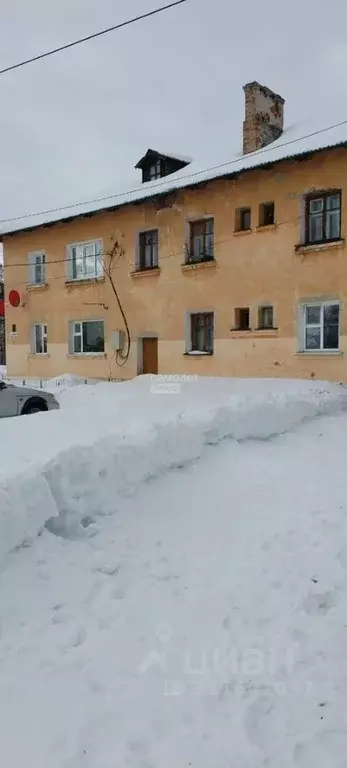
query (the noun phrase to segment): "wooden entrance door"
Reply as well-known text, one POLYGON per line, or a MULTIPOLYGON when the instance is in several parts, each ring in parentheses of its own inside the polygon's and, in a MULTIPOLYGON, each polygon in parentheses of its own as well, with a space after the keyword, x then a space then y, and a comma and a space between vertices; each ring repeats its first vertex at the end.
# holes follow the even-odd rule
POLYGON ((158 374, 158 338, 143 338, 143 374, 158 374))

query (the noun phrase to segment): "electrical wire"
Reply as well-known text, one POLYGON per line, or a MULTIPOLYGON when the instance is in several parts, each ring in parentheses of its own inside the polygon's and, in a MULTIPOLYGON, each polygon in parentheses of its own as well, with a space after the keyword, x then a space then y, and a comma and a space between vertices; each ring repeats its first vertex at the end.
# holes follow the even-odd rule
MULTIPOLYGON (((301 214, 294 218, 283 220, 275 223, 276 229, 287 224, 292 224, 297 222, 304 218, 306 214, 301 214)), ((170 253, 159 257, 159 263, 169 258, 175 258, 173 257, 183 256, 184 248, 184 242, 181 249, 182 250, 176 252, 170 253)), ((214 247, 233 242, 235 243, 235 236, 232 237, 214 241, 214 247)), ((29 264, 27 263, 5 264, 5 270, 10 270, 15 267, 28 268, 29 264)), ((57 264, 65 264, 72 260, 72 258, 65 259, 55 260, 45 262, 45 266, 57 264)), ((52 276, 49 281, 54 280, 62 280, 67 281, 66 275, 59 275, 57 276, 52 276)), ((15 285, 28 285, 28 281, 17 281, 15 285)), ((129 268, 134 270, 135 266, 133 263, 128 260, 129 268)), ((117 264, 114 268, 115 269, 119 268, 117 264)), ((75 284, 79 284, 77 280, 75 284)), ((97 283, 97 278, 94 279, 97 283)))
MULTIPOLYGON (((272 151, 283 148, 312 137, 316 136, 343 125, 347 125, 347 119, 313 132, 282 143, 275 146, 270 145, 246 156, 237 158, 217 165, 205 168, 195 172, 182 175, 178 180, 180 182, 199 177, 203 174, 215 172, 227 167, 237 164, 243 159, 254 156, 258 157, 272 151)), ((0 224, 5 224, 23 220, 29 218, 71 210, 77 207, 99 203, 143 192, 145 187, 143 186, 118 193, 85 201, 81 201, 73 204, 24 214, 14 217, 4 219, 0 219, 0 224)), ((172 186, 175 182, 170 178, 164 178, 160 182, 152 183, 148 189, 148 195, 144 196, 141 201, 146 202, 154 190, 154 196, 156 190, 169 187, 169 191, 180 191, 181 187, 176 188, 172 186)), ((239 169, 241 174, 250 171, 260 170, 262 166, 252 166, 239 169)), ((91 213, 98 213, 98 210, 94 211, 90 211, 73 214, 73 219, 91 213)), ((276 158, 273 162, 279 162, 292 159, 289 155, 280 158, 276 158)), ((213 181, 216 177, 203 179, 204 182, 213 181)), ((307 152, 314 151, 318 151, 325 148, 323 147, 313 150, 307 150, 307 152)), ((138 202, 137 200, 130 200, 129 203, 138 202)), ((16 234, 15 230, 6 234, 16 234)), ((42 224, 38 225, 33 225, 33 227, 42 226, 42 224)), ((6 233, 0 233, 0 237, 6 233)), ((56 222, 50 221, 51 225, 56 222)))
POLYGON ((105 29, 56 48, 22 61, 16 64, 8 66, 0 71, 0 75, 4 74, 27 65, 48 57, 65 50, 97 38, 114 31, 125 27, 144 19, 146 19, 187 2, 187 0, 174 0, 176 1, 169 4, 132 18, 124 22, 122 22, 105 29))

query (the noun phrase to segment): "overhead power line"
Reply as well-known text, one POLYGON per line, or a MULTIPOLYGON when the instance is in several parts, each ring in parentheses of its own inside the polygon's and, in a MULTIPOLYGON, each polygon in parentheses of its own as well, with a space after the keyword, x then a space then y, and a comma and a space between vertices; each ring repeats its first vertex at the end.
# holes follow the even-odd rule
POLYGON ((4 74, 8 72, 22 67, 78 45, 99 37, 137 22, 141 20, 146 19, 187 2, 187 0, 176 0, 176 1, 148 12, 95 33, 89 35, 74 41, 23 61, 0 70, 0 75, 4 74))
MULTIPOLYGON (((295 224, 305 219, 305 213, 297 216, 275 222, 275 226, 277 230, 281 227, 290 224, 295 224)), ((73 257, 69 256, 64 258, 45 261, 45 266, 67 264, 73 261, 73 257)), ((160 254, 159 259, 160 263, 170 258, 174 258, 182 255, 185 243, 183 244, 181 250, 164 255, 160 254)), ((227 237, 220 240, 215 240, 214 245, 215 249, 219 246, 231 243, 235 243, 235 233, 233 232, 232 237, 227 237)), ((30 263, 28 262, 10 263, 6 265, 5 269, 11 270, 18 267, 27 269, 30 263)), ((66 283, 66 274, 63 275, 51 276, 48 282, 55 280, 64 280, 66 283)), ((127 259, 131 271, 135 271, 135 265, 131 260, 127 259)), ((21 281, 16 281, 16 285, 24 285, 28 286, 28 280, 21 281)), ((101 256, 108 255, 108 254, 104 252, 101 256)))
MULTIPOLYGON (((5 224, 30 218, 40 216, 71 210, 78 207, 100 203, 134 194, 143 192, 144 188, 142 186, 129 190, 85 201, 80 201, 73 204, 58 207, 19 215, 11 218, 0 219, 0 224, 5 224)), ((347 124, 347 120, 344 120, 313 132, 282 143, 275 146, 269 145, 253 153, 257 156, 262 155, 280 148, 292 145, 298 142, 326 132, 333 129, 347 124)), ((196 179, 203 174, 214 172, 233 165, 239 163, 241 158, 237 158, 215 166, 205 168, 195 172, 182 175, 178 181, 186 181, 190 179, 196 179)), ((171 177, 166 177, 159 182, 153 183, 148 189, 148 193, 153 192, 154 196, 157 190, 165 188, 174 189, 174 182, 171 177)), ((252 166, 240 169, 240 173, 252 170, 256 170, 257 166, 252 166)), ((284 156, 280 158, 276 158, 273 162, 279 162, 290 158, 290 156, 284 156)), ((71 215, 77 217, 93 211, 77 213, 71 215)), ((147 196, 143 196, 143 202, 146 202, 147 196)), ((303 154, 311 151, 308 149, 303 151, 303 154)), ((3 234, 0 230, 0 239, 3 234)), ((205 181, 213 180, 212 178, 205 181)))

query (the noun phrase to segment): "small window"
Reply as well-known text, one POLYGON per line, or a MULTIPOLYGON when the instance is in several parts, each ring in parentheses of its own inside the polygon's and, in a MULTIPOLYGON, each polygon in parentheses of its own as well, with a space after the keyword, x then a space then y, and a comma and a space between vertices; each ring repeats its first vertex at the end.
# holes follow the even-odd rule
POLYGON ((71 352, 74 354, 95 354, 104 353, 105 349, 104 330, 104 321, 94 320, 88 321, 78 321, 72 323, 71 346, 71 352))
POLYGON ((273 306, 264 306, 259 308, 258 323, 258 329, 270 329, 274 327, 274 315, 273 306))
POLYGON ((214 257, 214 218, 197 221, 190 222, 190 245, 188 257, 188 262, 193 262, 195 263, 207 261, 213 261, 214 257))
POLYGON ((240 208, 236 210, 235 219, 235 231, 247 231, 251 229, 251 208, 240 208))
POLYGON ((83 243, 79 243, 68 246, 67 261, 68 271, 68 278, 71 280, 79 280, 96 279, 102 277, 103 273, 102 252, 102 241, 92 241, 83 243))
POLYGON ((17 333, 17 328, 16 324, 12 324, 12 331, 10 331, 14 334, 17 333))
POLYGON ((139 263, 138 267, 140 270, 153 269, 158 267, 158 230, 150 230, 152 231, 141 232, 139 236, 139 263))
POLYGON ((45 252, 33 252, 29 254, 29 285, 41 285, 45 283, 45 252))
POLYGON ((339 303, 321 303, 304 305, 302 308, 303 342, 303 347, 304 351, 313 351, 336 350, 339 348, 339 303))
POLYGON ((149 166, 149 180, 154 180, 160 178, 162 174, 161 171, 161 161, 159 158, 156 162, 149 166))
POLYGON ((39 323, 41 324, 36 324, 32 327, 32 331, 31 352, 36 355, 47 354, 47 325, 39 323))
POLYGON ((306 243, 310 244, 338 240, 341 236, 341 190, 331 193, 323 193, 316 197, 308 196, 306 199, 306 217, 305 221, 306 239, 306 243))
POLYGON ((234 326, 236 330, 250 330, 250 308, 236 308, 235 311, 235 326, 234 326))
POLYGON ((205 313, 195 313, 190 315, 190 352, 196 352, 207 353, 211 354, 213 352, 214 334, 214 316, 213 312, 207 312, 205 313))
POLYGON ((259 226, 262 227, 269 226, 275 224, 275 206, 274 202, 267 202, 265 203, 261 203, 259 207, 259 226))

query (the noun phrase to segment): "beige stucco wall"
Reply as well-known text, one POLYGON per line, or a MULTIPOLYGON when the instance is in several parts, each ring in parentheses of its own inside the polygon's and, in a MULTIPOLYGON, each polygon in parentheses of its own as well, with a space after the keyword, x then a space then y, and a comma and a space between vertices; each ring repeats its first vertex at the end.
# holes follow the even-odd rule
MULTIPOLYGON (((7 361, 9 375, 46 377, 68 372, 90 377, 132 378, 139 370, 137 337, 156 332, 159 339, 159 371, 206 375, 307 377, 346 380, 347 324, 347 256, 345 246, 300 254, 294 250, 300 239, 302 195, 313 189, 344 188, 347 171, 347 151, 334 149, 301 162, 285 162, 269 170, 249 173, 236 180, 219 180, 200 188, 180 192, 172 207, 157 211, 154 203, 146 203, 4 238, 5 284, 7 297, 11 287, 22 291, 24 306, 14 309, 7 305, 7 361), (66 246, 72 242, 102 238, 106 252, 111 248, 111 236, 121 242, 124 253, 112 274, 130 327, 132 347, 128 364, 118 369, 108 343, 105 356, 81 357, 68 355, 68 322, 92 317, 105 320, 106 338, 109 342, 113 330, 125 327, 108 279, 97 282, 66 285, 66 246), (331 299, 341 301, 340 354, 298 354, 297 306, 300 300, 331 299), (186 220, 208 215, 214 216, 216 265, 182 270, 186 220), (185 357, 184 331, 186 311, 213 310, 215 314, 215 344, 213 357, 185 357), (138 230, 159 228, 159 273, 134 276, 136 238, 138 230), (275 308, 276 331, 232 333, 235 307, 252 307, 253 325, 257 326, 257 307, 270 302, 275 308), (46 252, 48 287, 28 289, 28 252, 42 249, 46 252), (48 357, 30 356, 30 325, 42 321, 48 325, 48 357), (277 227, 257 231, 259 203, 274 199, 277 227), (234 234, 235 208, 252 206, 252 233, 234 234), (12 324, 16 324, 17 336, 10 338, 12 324)), ((342 236, 347 222, 346 196, 342 194, 342 236)))

